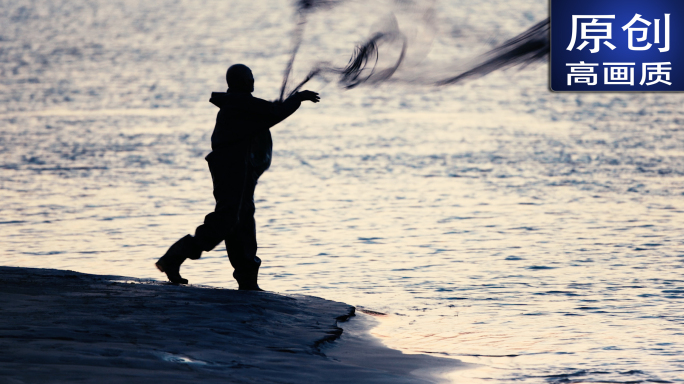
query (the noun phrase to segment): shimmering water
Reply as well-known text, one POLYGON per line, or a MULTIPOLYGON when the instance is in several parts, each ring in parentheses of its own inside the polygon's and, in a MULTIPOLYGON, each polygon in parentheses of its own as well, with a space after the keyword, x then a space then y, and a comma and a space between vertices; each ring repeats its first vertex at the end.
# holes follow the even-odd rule
MULTIPOLYGON (((275 291, 316 295, 388 314, 374 331, 390 346, 410 352, 432 353, 483 364, 481 368, 459 372, 458 382, 590 383, 595 382, 684 382, 683 330, 684 318, 684 214, 684 96, 678 94, 555 94, 548 92, 545 64, 519 71, 511 70, 451 88, 423 88, 396 84, 345 91, 317 82, 309 88, 321 91, 322 103, 307 105, 274 130, 274 164, 257 186, 257 216, 263 287, 275 291)), ((162 279, 152 264, 174 240, 193 230, 213 207, 210 178, 205 161, 216 110, 207 101, 211 91, 222 91, 226 66, 241 61, 253 67, 258 97, 276 99, 288 51, 291 9, 280 1, 52 1, 0 0, 0 249, 5 265, 55 268, 162 279)), ((433 61, 467 57, 521 31, 547 15, 547 3, 543 0, 462 2, 438 5, 440 36, 435 42, 433 61)), ((345 58, 355 42, 363 40, 376 16, 372 11, 349 19, 343 9, 311 20, 301 58, 345 58)), ((182 273, 193 283, 235 287, 223 245, 198 261, 185 264, 182 273)))

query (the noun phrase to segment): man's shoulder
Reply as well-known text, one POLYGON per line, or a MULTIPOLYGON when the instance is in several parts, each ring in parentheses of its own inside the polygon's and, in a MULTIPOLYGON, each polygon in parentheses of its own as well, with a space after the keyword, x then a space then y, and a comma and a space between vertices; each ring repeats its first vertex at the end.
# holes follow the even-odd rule
POLYGON ((273 105, 274 102, 269 101, 259 98, 255 97, 250 95, 250 101, 251 103, 264 106, 268 106, 273 105))
POLYGON ((274 102, 255 97, 248 93, 215 92, 213 92, 210 100, 213 104, 222 109, 261 109, 273 107, 274 102))

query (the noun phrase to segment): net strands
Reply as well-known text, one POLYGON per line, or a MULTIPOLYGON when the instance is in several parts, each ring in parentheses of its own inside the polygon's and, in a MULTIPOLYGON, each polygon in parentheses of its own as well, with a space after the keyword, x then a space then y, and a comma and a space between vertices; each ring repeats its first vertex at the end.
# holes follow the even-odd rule
POLYGON ((483 56, 487 58, 480 64, 458 75, 436 82, 435 85, 445 85, 457 83, 467 78, 483 76, 499 69, 517 65, 528 65, 546 58, 550 50, 549 35, 549 18, 540 22, 521 34, 505 42, 498 47, 493 49, 483 56))
MULTIPOLYGON (((347 90, 363 84, 371 85, 381 83, 391 79, 403 64, 408 47, 408 38, 398 29, 376 32, 364 43, 355 48, 347 65, 343 67, 337 67, 325 62, 319 63, 312 68, 307 75, 288 95, 296 93, 306 84, 317 76, 338 75, 337 83, 347 90), (401 41, 401 51, 394 65, 381 69, 377 68, 381 49, 384 43, 394 43, 401 41)), ((481 56, 467 70, 461 70, 437 80, 425 80, 411 79, 409 82, 433 86, 442 86, 456 84, 468 79, 480 77, 500 69, 520 65, 524 67, 532 63, 544 60, 549 54, 549 19, 545 19, 517 36, 512 38, 481 56)), ((300 0, 296 2, 298 19, 293 36, 293 47, 291 56, 287 63, 279 100, 284 98, 295 58, 302 42, 307 18, 309 14, 341 4, 343 0, 300 0)))

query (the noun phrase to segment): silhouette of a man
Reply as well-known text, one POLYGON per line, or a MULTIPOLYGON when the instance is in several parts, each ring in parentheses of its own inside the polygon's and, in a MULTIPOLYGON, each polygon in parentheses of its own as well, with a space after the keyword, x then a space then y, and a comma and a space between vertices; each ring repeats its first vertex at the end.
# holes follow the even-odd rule
POLYGON ((258 178, 271 165, 272 141, 269 129, 295 112, 303 101, 319 102, 319 95, 311 91, 297 92, 282 102, 270 102, 251 96, 254 89, 254 79, 251 71, 246 65, 236 64, 227 69, 226 79, 229 87, 226 93, 213 92, 210 101, 219 108, 214 131, 211 138, 212 152, 206 157, 212 178, 216 203, 215 211, 206 216, 203 224, 196 228, 195 236, 187 235, 174 243, 156 265, 161 272, 165 272, 170 281, 177 284, 188 284, 187 280, 181 277, 179 272, 181 264, 187 259, 199 259, 203 251, 210 251, 222 241, 225 243, 230 261, 234 269, 233 275, 242 290, 261 290, 256 281, 261 260, 256 255, 257 251, 256 232, 254 216, 255 208, 253 197, 258 178))

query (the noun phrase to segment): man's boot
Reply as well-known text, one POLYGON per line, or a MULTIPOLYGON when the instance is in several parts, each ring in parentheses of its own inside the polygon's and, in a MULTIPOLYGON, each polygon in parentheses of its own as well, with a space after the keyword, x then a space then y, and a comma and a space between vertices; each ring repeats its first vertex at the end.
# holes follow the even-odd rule
POLYGON ((158 269, 166 274, 170 282, 177 284, 187 284, 188 280, 181 277, 179 272, 181 264, 185 261, 186 258, 195 259, 199 259, 201 255, 202 250, 191 235, 186 235, 171 246, 167 252, 155 264, 158 269))
POLYGON ((241 271, 239 274, 238 271, 234 271, 233 276, 237 281, 239 285, 239 290, 264 291, 258 285, 257 281, 258 271, 258 266, 256 270, 250 271, 241 271))

